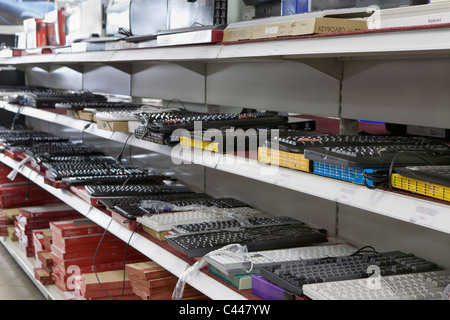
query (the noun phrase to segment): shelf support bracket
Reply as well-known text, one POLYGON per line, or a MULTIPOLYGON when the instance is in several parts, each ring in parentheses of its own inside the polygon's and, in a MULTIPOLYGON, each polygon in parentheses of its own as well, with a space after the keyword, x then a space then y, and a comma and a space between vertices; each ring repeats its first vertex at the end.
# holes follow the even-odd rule
POLYGON ((193 62, 177 62, 174 64, 176 64, 191 71, 204 76, 206 77, 207 71, 206 65, 205 63, 193 62))
MULTIPOLYGON (((343 62, 338 60, 334 58, 306 58, 304 59, 291 59, 303 63, 332 77, 338 80, 343 81, 343 62)), ((292 60, 287 58, 286 58, 286 60, 292 60)))
POLYGON ((64 67, 71 69, 79 73, 83 73, 83 66, 78 64, 70 64, 62 65, 64 64, 52 65, 54 64, 50 65, 47 71, 49 72, 55 70, 59 68, 64 67))

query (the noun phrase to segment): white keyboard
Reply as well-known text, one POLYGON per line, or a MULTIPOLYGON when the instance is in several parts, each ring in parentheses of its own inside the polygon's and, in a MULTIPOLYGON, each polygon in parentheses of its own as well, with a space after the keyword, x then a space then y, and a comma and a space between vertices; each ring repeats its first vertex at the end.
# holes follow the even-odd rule
POLYGON ((330 245, 290 248, 288 249, 281 249, 250 252, 244 256, 230 254, 226 252, 217 251, 204 257, 206 261, 225 274, 235 274, 244 273, 251 268, 256 271, 260 267, 288 262, 310 259, 315 259, 320 258, 346 256, 350 255, 357 251, 356 248, 347 244, 334 244, 330 245))
POLYGON ((208 208, 200 210, 187 211, 170 213, 166 213, 151 215, 145 215, 137 218, 136 221, 149 228, 158 232, 171 231, 172 226, 176 225, 193 223, 210 221, 227 220, 231 220, 230 215, 239 218, 249 218, 264 214, 260 211, 247 207, 238 207, 236 208, 228 208, 224 209, 220 208, 208 208))
POLYGON ((363 279, 350 280, 303 285, 303 293, 312 299, 319 300, 438 300, 442 299, 442 294, 445 288, 450 282, 450 270, 439 271, 399 275, 379 277, 380 276, 373 276, 369 278, 363 279))

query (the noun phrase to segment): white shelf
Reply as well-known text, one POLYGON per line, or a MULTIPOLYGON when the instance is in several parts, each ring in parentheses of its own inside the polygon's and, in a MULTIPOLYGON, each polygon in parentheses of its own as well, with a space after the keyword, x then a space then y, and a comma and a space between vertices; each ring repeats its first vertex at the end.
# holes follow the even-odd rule
POLYGON ((45 286, 35 278, 34 272, 35 264, 35 258, 31 257, 26 257, 21 251, 18 242, 13 242, 7 237, 0 237, 0 241, 15 260, 21 267, 27 275, 41 292, 48 300, 65 300, 65 299, 61 291, 54 285, 47 285, 45 286))
MULTIPOLYGON (((129 144, 151 151, 160 153, 171 157, 173 162, 193 163, 217 170, 249 178, 339 203, 415 224, 431 229, 450 234, 450 206, 433 201, 382 190, 375 190, 356 184, 299 171, 260 163, 255 160, 242 158, 232 155, 209 152, 197 149, 186 149, 190 152, 180 153, 178 147, 174 148, 137 139, 133 136, 128 140, 129 144)), ((21 114, 63 125, 80 130, 89 122, 71 118, 67 116, 24 106, 20 112, 21 114)), ((99 129, 93 123, 85 132, 122 143, 128 138, 129 133, 119 132, 111 132, 99 129)), ((3 103, 4 109, 16 113, 19 107, 3 103)))
MULTIPOLYGON (((138 233, 133 233, 116 222, 108 215, 87 203, 83 200, 67 190, 55 188, 45 183, 43 176, 36 172, 25 166, 19 167, 18 162, 4 155, 0 155, 0 161, 20 173, 73 208, 92 221, 104 228, 122 240, 126 242, 130 241, 130 245, 151 259, 179 278, 190 265, 175 255, 167 251, 138 233)), ((189 278, 188 283, 192 286, 212 299, 217 300, 245 300, 245 297, 202 272, 197 272, 189 278)))
POLYGON ((338 58, 345 57, 359 57, 396 55, 441 54, 450 52, 450 28, 402 31, 377 32, 339 36, 321 37, 312 37, 300 39, 284 40, 277 40, 257 42, 227 45, 223 45, 219 55, 217 59, 230 59, 258 57, 274 57, 278 56, 284 59, 292 59, 330 57, 338 58))
POLYGON ((18 57, 4 58, 0 60, 0 64, 20 65, 25 64, 65 64, 102 63, 106 64, 119 62, 136 63, 154 61, 210 61, 264 58, 293 59, 331 57, 335 58, 350 57, 384 56, 389 55, 411 55, 424 54, 428 55, 445 54, 450 52, 450 28, 436 28, 408 30, 395 30, 391 31, 381 30, 358 34, 329 36, 323 37, 307 37, 299 39, 290 39, 224 44, 200 45, 191 45, 172 47, 160 47, 136 49, 124 49, 120 50, 47 54, 18 57))

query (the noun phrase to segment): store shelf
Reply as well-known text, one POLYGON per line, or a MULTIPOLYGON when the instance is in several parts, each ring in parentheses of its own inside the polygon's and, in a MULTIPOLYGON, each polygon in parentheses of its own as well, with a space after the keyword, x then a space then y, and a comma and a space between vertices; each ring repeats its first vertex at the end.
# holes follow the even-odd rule
MULTIPOLYGON (((364 186, 326 177, 320 176, 305 172, 301 172, 290 169, 257 163, 248 160, 247 165, 239 166, 224 164, 219 164, 216 169, 275 185, 335 202, 411 223, 420 225, 424 227, 450 234, 450 206, 430 200, 405 195, 379 189, 370 189, 364 186)), ((224 160, 224 163, 230 163, 237 160, 224 160)))
MULTIPOLYGON (((149 240, 145 237, 137 233, 134 233, 113 220, 110 216, 98 209, 90 205, 80 198, 68 191, 63 189, 57 189, 45 183, 43 177, 38 172, 34 171, 26 166, 19 166, 18 162, 4 155, 0 155, 0 161, 23 175, 73 208, 92 221, 104 228, 142 253, 179 278, 190 266, 187 262, 149 240)), ((217 300, 245 300, 246 298, 234 290, 226 286, 202 272, 197 272, 190 277, 187 282, 192 286, 212 299, 217 300)))
POLYGON ((237 44, 223 45, 219 55, 217 59, 231 59, 257 57, 274 57, 278 56, 284 59, 319 58, 328 57, 338 58, 345 57, 366 57, 406 55, 431 55, 448 53, 450 50, 450 28, 439 28, 431 29, 427 29, 404 30, 405 29, 393 30, 373 30, 366 32, 342 35, 307 37, 299 39, 262 41, 237 44))
MULTIPOLYGON (((367 187, 335 179, 320 176, 305 172, 259 163, 258 161, 229 154, 220 154, 196 149, 184 148, 180 146, 174 148, 137 139, 133 135, 126 143, 151 151, 170 156, 175 165, 179 163, 193 163, 217 170, 252 179, 339 203, 379 214, 385 216, 419 225, 431 229, 450 234, 450 206, 438 202, 378 189, 368 189, 367 187)), ((80 130, 90 122, 71 118, 67 116, 51 112, 28 107, 23 107, 20 112, 21 114, 80 130)), ((129 133, 119 132, 113 132, 97 129, 94 122, 85 132, 118 142, 123 143, 127 140, 129 133)), ((4 109, 16 113, 19 107, 3 103, 4 109)), ((82 213, 87 214, 90 209, 86 208, 82 213)), ((72 203, 76 206, 83 204, 72 203)), ((73 201, 70 197, 67 201, 73 201)))
POLYGON ((1 64, 18 65, 31 64, 35 65, 44 64, 66 64, 101 63, 106 64, 122 62, 133 63, 156 61, 212 61, 263 58, 275 59, 330 58, 399 55, 428 55, 445 54, 450 52, 450 28, 446 26, 436 26, 438 27, 397 28, 389 29, 371 30, 342 35, 310 36, 293 39, 288 39, 244 42, 240 43, 204 45, 191 45, 171 47, 163 47, 70 53, 47 54, 5 58, 0 61, 1 64))
POLYGON ((35 264, 35 258, 31 257, 26 257, 20 249, 18 242, 13 242, 7 237, 0 237, 0 241, 6 249, 20 266, 44 296, 49 300, 65 300, 65 299, 61 291, 54 285, 47 285, 45 286, 35 278, 34 272, 35 264))

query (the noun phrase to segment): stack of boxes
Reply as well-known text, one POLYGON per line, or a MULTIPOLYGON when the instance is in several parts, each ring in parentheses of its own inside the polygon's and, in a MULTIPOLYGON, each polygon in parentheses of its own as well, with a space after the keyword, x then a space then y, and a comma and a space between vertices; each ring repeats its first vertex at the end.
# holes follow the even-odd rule
MULTIPOLYGON (((153 261, 147 261, 142 263, 128 264, 126 265, 126 269, 133 291, 143 300, 168 300, 172 299, 172 295, 178 281, 178 278, 162 267, 153 261)), ((203 300, 208 298, 196 289, 186 284, 183 294, 183 299, 190 299, 203 300)))
POLYGON ((97 273, 116 270, 123 270, 125 263, 133 263, 148 260, 147 257, 132 247, 128 247, 125 258, 126 243, 114 235, 107 232, 102 227, 87 219, 79 219, 70 221, 56 221, 50 223, 50 228, 52 232, 52 240, 50 256, 53 262, 53 270, 52 277, 55 284, 61 291, 73 291, 74 287, 72 282, 74 274, 83 275, 87 273, 97 272, 97 273))
POLYGON ((108 271, 96 273, 85 273, 78 278, 76 282, 75 299, 80 300, 142 300, 133 292, 130 281, 125 270, 118 270, 116 271, 108 271))
POLYGON ((51 277, 53 263, 50 256, 50 245, 46 239, 51 238, 51 233, 50 229, 42 229, 38 230, 35 230, 32 232, 33 236, 33 243, 35 255, 35 266, 34 270, 35 278, 45 285, 53 284, 53 281, 51 277))
POLYGON ((20 247, 23 253, 28 257, 33 257, 35 253, 33 237, 33 231, 44 229, 48 229, 51 221, 67 220, 77 218, 81 216, 76 210, 65 204, 55 204, 51 205, 32 207, 20 208, 19 213, 14 221, 15 233, 18 239, 20 247))

